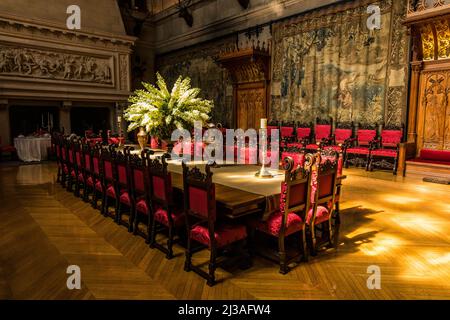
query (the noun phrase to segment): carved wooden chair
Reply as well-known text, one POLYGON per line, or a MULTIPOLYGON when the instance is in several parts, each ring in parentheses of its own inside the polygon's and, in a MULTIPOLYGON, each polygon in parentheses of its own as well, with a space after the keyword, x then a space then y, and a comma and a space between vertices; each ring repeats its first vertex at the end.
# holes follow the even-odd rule
POLYGON ((62 136, 60 141, 61 149, 61 167, 62 165, 61 178, 60 182, 62 186, 62 187, 66 187, 67 185, 68 178, 70 173, 68 163, 68 141, 64 138, 66 137, 62 136))
POLYGON ((319 147, 319 145, 325 146, 331 144, 333 140, 332 130, 333 118, 323 120, 318 118, 317 117, 316 122, 314 129, 314 141, 306 146, 306 150, 316 151, 319 147))
POLYGON ((207 280, 207 285, 212 286, 216 283, 215 272, 218 265, 217 257, 226 249, 239 242, 244 243, 247 237, 246 225, 236 224, 228 224, 221 220, 217 215, 215 193, 215 185, 212 180, 211 164, 207 164, 204 173, 197 167, 189 168, 183 161, 184 208, 187 231, 187 243, 185 267, 185 271, 193 271, 207 280), (192 264, 192 255, 207 247, 210 251, 209 268, 208 272, 203 271, 200 267, 192 264), (199 246, 194 248, 194 243, 199 244, 199 246))
POLYGON ((126 147, 123 151, 115 152, 114 157, 113 166, 113 170, 115 178, 114 180, 115 210, 115 220, 118 225, 122 224, 128 227, 128 231, 131 232, 133 228, 131 224, 129 224, 129 217, 126 222, 122 220, 122 216, 125 212, 130 216, 134 211, 133 204, 131 200, 131 186, 129 166, 129 159, 131 150, 135 148, 126 147))
POLYGON ((151 227, 151 193, 149 185, 149 172, 147 166, 147 162, 149 158, 154 152, 148 149, 141 151, 141 155, 132 155, 129 160, 131 184, 131 200, 133 204, 134 212, 130 217, 129 224, 133 226, 133 233, 143 236, 146 240, 147 245, 150 241, 151 227), (145 234, 140 232, 139 226, 140 222, 145 223, 147 233, 145 234))
POLYGON ((167 259, 173 258, 173 245, 175 236, 181 229, 184 225, 185 221, 183 207, 175 207, 172 196, 173 192, 172 187, 171 174, 167 169, 167 165, 166 159, 170 158, 170 154, 166 153, 160 157, 153 159, 148 158, 149 182, 149 190, 151 190, 151 201, 152 223, 150 242, 150 247, 155 247, 166 254, 167 259), (166 246, 160 244, 156 239, 156 234, 162 231, 168 231, 168 237, 166 246))
POLYGON ((356 137, 348 140, 348 144, 346 148, 345 155, 345 167, 348 168, 350 164, 357 166, 363 166, 368 170, 369 161, 370 157, 370 151, 372 142, 376 139, 377 135, 377 123, 373 126, 359 126, 356 133, 356 137))
POLYGON ((74 164, 75 178, 74 180, 75 188, 74 192, 75 196, 80 197, 80 191, 82 188, 84 193, 85 185, 85 160, 83 154, 83 145, 80 139, 79 141, 75 141, 73 148, 74 148, 75 162, 74 164))
POLYGON ((91 158, 92 164, 92 173, 94 188, 93 186, 92 204, 92 208, 97 209, 98 207, 98 199, 102 200, 103 198, 102 172, 101 171, 101 154, 102 148, 101 143, 96 143, 92 148, 91 158))
POLYGON ((402 123, 401 127, 397 127, 393 126, 389 127, 385 127, 381 132, 379 139, 373 141, 371 147, 370 158, 368 167, 370 171, 373 171, 374 167, 379 168, 385 169, 392 170, 394 175, 397 175, 398 160, 400 145, 404 138, 404 126, 402 123))
POLYGON ((312 172, 312 179, 311 184, 312 186, 311 201, 312 206, 308 213, 306 222, 307 226, 307 234, 309 242, 310 252, 312 256, 316 255, 319 248, 324 246, 331 247, 337 246, 337 241, 334 236, 333 227, 333 220, 335 217, 335 206, 337 190, 338 164, 339 155, 333 149, 323 150, 319 149, 315 156, 312 172), (322 235, 319 243, 316 236, 318 230, 322 235))
POLYGON ((113 167, 114 157, 115 151, 113 146, 109 146, 108 148, 102 148, 100 156, 100 165, 101 179, 96 185, 96 190, 100 191, 102 196, 101 213, 106 216, 109 216, 115 219, 114 215, 110 213, 109 208, 112 202, 116 200, 115 180, 115 176, 113 167))
MULTIPOLYGON (((292 158, 288 157, 284 160, 285 178, 281 185, 280 210, 271 214, 267 221, 253 220, 251 223, 256 230, 278 239, 278 261, 280 265, 280 273, 285 274, 289 272, 289 264, 295 260, 300 258, 304 261, 308 261, 308 254, 306 238, 306 228, 305 224, 306 218, 306 214, 310 209, 311 177, 310 170, 313 159, 313 155, 309 154, 305 156, 305 165, 296 167, 292 158), (294 235, 299 234, 300 241, 299 245, 300 249, 298 254, 288 257, 286 247, 286 238, 294 235)), ((274 260, 274 256, 267 256, 269 259, 274 260)))
POLYGON ((285 163, 285 159, 289 157, 294 161, 294 168, 296 168, 299 166, 303 166, 305 161, 305 153, 303 149, 301 149, 294 147, 289 147, 284 149, 281 153, 281 163, 283 164, 285 163))
POLYGON ((283 124, 283 121, 280 125, 280 147, 282 148, 287 147, 288 144, 294 142, 295 140, 295 123, 293 122, 288 123, 284 122, 283 124))
POLYGON ((82 174, 83 174, 83 201, 88 202, 89 200, 89 196, 94 190, 94 174, 92 160, 92 155, 93 151, 88 143, 84 143, 82 146, 83 168, 82 174))
POLYGON ((63 162, 61 156, 62 139, 62 135, 56 134, 56 133, 52 135, 52 143, 54 146, 55 153, 56 157, 56 161, 58 169, 57 170, 57 177, 56 182, 61 184, 63 172, 63 162))
POLYGON ((76 165, 75 160, 75 146, 78 142, 75 140, 71 140, 66 143, 67 149, 67 159, 66 163, 67 167, 67 172, 68 172, 66 176, 67 183, 66 187, 67 191, 68 191, 72 192, 76 183, 77 179, 77 177, 75 169, 76 165))
POLYGON ((289 148, 295 148, 303 150, 305 150, 307 145, 313 140, 312 134, 313 132, 312 128, 312 124, 306 124, 298 122, 296 126, 295 133, 295 141, 292 142, 287 144, 288 149, 289 148))

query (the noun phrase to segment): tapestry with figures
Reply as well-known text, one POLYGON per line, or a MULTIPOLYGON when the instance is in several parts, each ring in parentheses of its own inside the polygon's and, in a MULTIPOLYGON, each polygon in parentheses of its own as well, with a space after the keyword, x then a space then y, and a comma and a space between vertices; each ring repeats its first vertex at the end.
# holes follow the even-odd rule
POLYGON ((385 123, 389 125, 399 125, 405 116, 408 73, 407 31, 401 22, 406 12, 406 1, 383 0, 385 1, 359 1, 358 5, 351 8, 344 4, 327 11, 317 11, 275 24, 273 28, 273 68, 271 117, 280 120, 310 122, 317 118, 332 118, 339 122, 352 122, 364 124, 385 123), (377 30, 368 30, 367 21, 372 13, 368 10, 369 4, 380 8, 381 20, 381 28, 377 30))

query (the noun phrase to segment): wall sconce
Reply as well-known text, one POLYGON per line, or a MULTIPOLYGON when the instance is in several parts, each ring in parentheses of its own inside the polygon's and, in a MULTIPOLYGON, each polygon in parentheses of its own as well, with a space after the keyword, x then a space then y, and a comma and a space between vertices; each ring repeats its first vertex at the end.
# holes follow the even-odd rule
POLYGON ((251 0, 238 0, 239 3, 243 9, 247 9, 249 7, 250 1, 251 0))
POLYGON ((179 11, 179 17, 185 18, 184 19, 185 21, 188 26, 191 27, 193 26, 193 17, 191 13, 189 12, 188 8, 191 2, 191 0, 179 0, 178 3, 177 8, 179 11))

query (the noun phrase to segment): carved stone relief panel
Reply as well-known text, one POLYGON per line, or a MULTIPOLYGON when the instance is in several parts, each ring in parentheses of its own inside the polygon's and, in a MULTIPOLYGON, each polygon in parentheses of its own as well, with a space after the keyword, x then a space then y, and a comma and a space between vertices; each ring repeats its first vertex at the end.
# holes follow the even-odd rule
POLYGON ((102 58, 85 55, 74 54, 36 49, 11 46, 0 44, 0 76, 16 76, 21 77, 86 82, 104 84, 109 85, 113 85, 113 58, 102 58))

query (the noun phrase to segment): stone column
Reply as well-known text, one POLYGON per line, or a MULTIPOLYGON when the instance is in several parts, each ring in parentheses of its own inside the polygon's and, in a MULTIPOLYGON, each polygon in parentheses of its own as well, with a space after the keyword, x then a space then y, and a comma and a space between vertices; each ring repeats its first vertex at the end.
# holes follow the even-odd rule
POLYGON ((0 145, 7 145, 13 142, 10 136, 10 128, 9 109, 8 100, 6 99, 1 99, 0 102, 0 133, 1 141, 0 145))
POLYGON ((411 73, 410 92, 409 103, 408 126, 408 132, 407 143, 416 143, 417 134, 416 129, 417 131, 417 113, 419 100, 420 82, 420 74, 423 67, 423 61, 412 61, 411 64, 411 73))
POLYGON ((65 129, 64 130, 65 134, 71 134, 71 124, 70 111, 72 106, 72 102, 70 101, 63 101, 62 105, 59 111, 60 125, 60 127, 65 129))

